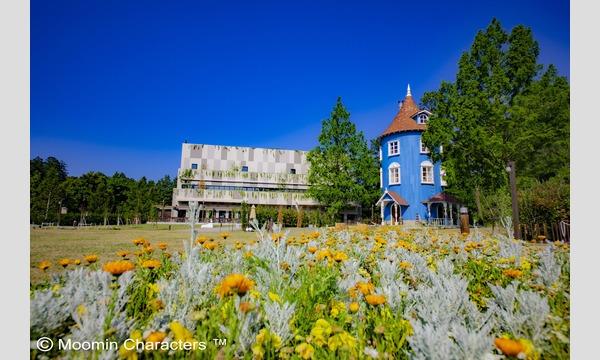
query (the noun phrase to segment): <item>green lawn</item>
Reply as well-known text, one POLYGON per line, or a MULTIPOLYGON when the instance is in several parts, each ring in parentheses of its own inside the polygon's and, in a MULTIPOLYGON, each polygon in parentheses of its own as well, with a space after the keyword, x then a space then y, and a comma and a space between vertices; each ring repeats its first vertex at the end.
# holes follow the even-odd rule
MULTIPOLYGON (((173 225, 169 231, 169 225, 140 225, 138 226, 127 226, 104 228, 63 228, 59 229, 53 228, 32 228, 30 234, 30 282, 37 282, 49 278, 49 274, 63 269, 57 264, 61 258, 79 259, 84 263, 83 255, 94 254, 99 256, 99 263, 118 259, 116 252, 120 250, 135 251, 136 247, 131 240, 141 236, 155 245, 161 242, 168 243, 168 252, 183 250, 183 241, 190 241, 190 230, 188 225, 173 225), (52 265, 46 274, 37 268, 38 263, 44 260, 50 261, 52 265)), ((256 238, 256 234, 252 232, 232 231, 227 226, 210 230, 196 228, 197 231, 222 243, 224 242, 218 235, 223 231, 228 231, 231 235, 225 242, 248 241, 256 238)), ((312 229, 304 228, 300 229, 293 228, 288 229, 293 236, 312 229)))

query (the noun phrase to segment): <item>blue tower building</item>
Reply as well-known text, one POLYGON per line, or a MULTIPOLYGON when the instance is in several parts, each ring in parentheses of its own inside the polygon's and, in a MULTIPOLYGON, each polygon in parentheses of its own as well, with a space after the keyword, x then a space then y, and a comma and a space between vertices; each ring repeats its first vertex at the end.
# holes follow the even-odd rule
POLYGON ((404 222, 426 222, 432 224, 449 226, 454 224, 457 218, 458 204, 453 197, 443 192, 443 188, 446 184, 444 180, 444 173, 440 162, 433 163, 429 155, 429 151, 421 141, 421 135, 426 128, 426 124, 431 113, 425 109, 419 109, 411 94, 410 85, 408 84, 406 98, 401 102, 398 112, 391 123, 379 137, 380 141, 379 155, 380 161, 380 179, 382 194, 376 205, 381 207, 382 224, 396 224, 404 222))

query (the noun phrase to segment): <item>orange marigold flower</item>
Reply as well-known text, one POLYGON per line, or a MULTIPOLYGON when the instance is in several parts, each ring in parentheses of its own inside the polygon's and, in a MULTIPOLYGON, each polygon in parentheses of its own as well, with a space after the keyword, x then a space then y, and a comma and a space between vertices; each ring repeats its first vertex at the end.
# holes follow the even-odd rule
POLYGON ((254 281, 253 281, 241 274, 234 273, 229 275, 223 279, 217 289, 217 293, 222 297, 226 296, 230 294, 236 294, 241 297, 245 295, 254 285, 254 281))
POLYGON ((313 246, 309 246, 307 250, 312 254, 313 254, 317 251, 317 247, 313 246))
POLYGON ((366 295, 365 298, 366 302, 370 305, 375 306, 384 304, 386 301, 386 299, 384 295, 370 294, 371 295, 366 295))
POLYGON ((239 306, 240 310, 242 313, 246 313, 254 309, 254 305, 252 303, 248 302, 241 302, 239 306))
POLYGON ((124 273, 125 272, 133 270, 135 267, 135 265, 129 261, 124 260, 120 260, 120 261, 109 262, 105 264, 104 263, 103 270, 112 274, 118 276, 124 273))
POLYGON ((370 282, 360 282, 360 281, 356 283, 355 288, 359 290, 364 296, 372 294, 375 289, 374 285, 370 282))
POLYGON ((210 241, 203 244, 203 247, 209 250, 214 250, 218 245, 217 243, 213 241, 210 241))
POLYGON ((163 342, 167 335, 165 332, 157 331, 155 332, 150 333, 146 339, 146 342, 153 343, 159 343, 163 342))
POLYGON ((42 261, 38 264, 38 268, 43 271, 46 271, 51 265, 52 264, 48 261, 42 261))
POLYGON ((133 244, 137 246, 142 245, 143 245, 147 242, 146 241, 144 238, 140 237, 141 238, 136 238, 132 240, 133 244))
POLYGON ((149 246, 144 246, 143 253, 149 254, 153 253, 154 249, 152 246, 148 245, 149 246))
POLYGON ((154 259, 150 259, 148 260, 144 260, 141 265, 142 265, 142 267, 150 269, 155 269, 160 267, 161 265, 160 261, 154 259))
POLYGON ((157 245, 159 249, 163 250, 163 251, 167 249, 167 243, 162 242, 157 245))
POLYGON ((521 276, 523 272, 517 269, 507 269, 503 271, 503 273, 504 275, 512 278, 516 278, 521 276))
POLYGON ((85 260, 90 264, 94 263, 98 261, 98 256, 94 254, 92 254, 84 257, 85 260))
POLYGON ((525 347, 520 341, 504 338, 496 338, 494 342, 495 345, 504 355, 517 357, 520 354, 525 352, 525 347))
POLYGON ((128 256, 128 252, 126 251, 120 250, 122 251, 118 251, 117 254, 119 256, 124 258, 128 256))
POLYGON ((64 259, 60 259, 58 263, 64 268, 65 268, 71 263, 70 259, 66 258, 62 258, 64 259))

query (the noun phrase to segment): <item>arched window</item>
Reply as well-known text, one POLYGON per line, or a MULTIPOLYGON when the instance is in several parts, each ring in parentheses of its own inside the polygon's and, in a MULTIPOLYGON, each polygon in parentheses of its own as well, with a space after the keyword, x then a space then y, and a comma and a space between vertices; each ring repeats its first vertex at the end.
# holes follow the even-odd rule
POLYGON ((420 148, 420 153, 423 154, 427 154, 429 153, 429 149, 427 148, 423 142, 422 138, 419 138, 420 148))
POLYGON ((420 124, 424 124, 426 123, 428 118, 426 114, 419 114, 417 118, 417 122, 420 124))
POLYGON ((424 161, 422 162, 421 163, 421 183, 426 184, 432 184, 434 183, 433 172, 433 164, 429 161, 424 161))
POLYGON ((392 185, 400 184, 400 165, 396 162, 393 163, 388 166, 389 172, 389 184, 392 185))

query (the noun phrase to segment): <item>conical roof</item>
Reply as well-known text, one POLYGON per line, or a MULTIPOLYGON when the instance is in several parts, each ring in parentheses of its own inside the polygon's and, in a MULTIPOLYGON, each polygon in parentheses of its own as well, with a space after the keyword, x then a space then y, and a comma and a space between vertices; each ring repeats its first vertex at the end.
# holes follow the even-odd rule
POLYGON ((391 123, 379 137, 383 137, 390 134, 407 131, 423 131, 427 128, 425 124, 418 124, 412 117, 420 110, 412 97, 409 84, 407 90, 407 94, 401 105, 399 110, 393 119, 391 123))

